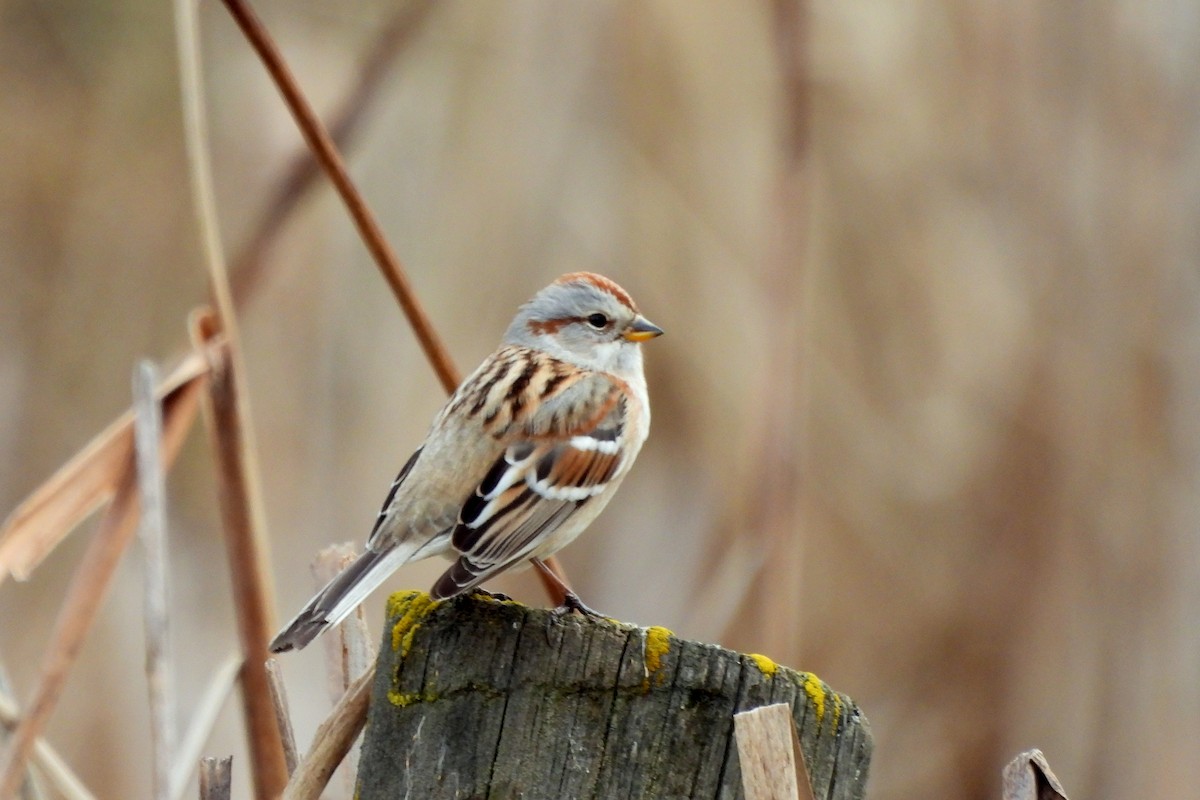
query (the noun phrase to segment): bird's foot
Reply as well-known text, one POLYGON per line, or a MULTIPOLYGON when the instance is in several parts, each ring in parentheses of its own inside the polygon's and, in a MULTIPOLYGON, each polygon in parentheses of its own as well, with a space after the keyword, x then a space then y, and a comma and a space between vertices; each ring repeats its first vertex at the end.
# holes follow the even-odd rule
POLYGON ((572 592, 568 591, 564 595, 563 603, 551 612, 555 617, 561 617, 569 613, 577 613, 589 618, 599 620, 604 619, 608 619, 607 615, 597 611, 584 604, 578 596, 572 592))

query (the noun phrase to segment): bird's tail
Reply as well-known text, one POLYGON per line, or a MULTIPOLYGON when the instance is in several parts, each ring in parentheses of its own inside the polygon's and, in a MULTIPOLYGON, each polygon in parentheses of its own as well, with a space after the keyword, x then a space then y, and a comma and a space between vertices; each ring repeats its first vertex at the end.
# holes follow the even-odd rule
POLYGON ((400 543, 380 551, 368 549, 329 582, 275 638, 270 645, 270 650, 276 653, 302 648, 327 629, 339 623, 347 616, 396 569, 411 558, 417 548, 407 543, 400 543))

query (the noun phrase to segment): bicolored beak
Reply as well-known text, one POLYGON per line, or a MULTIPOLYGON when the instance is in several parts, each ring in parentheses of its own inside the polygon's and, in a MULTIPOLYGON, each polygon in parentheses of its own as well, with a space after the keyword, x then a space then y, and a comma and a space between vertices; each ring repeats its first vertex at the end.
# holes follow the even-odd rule
POLYGON ((663 334, 663 330, 642 316, 638 315, 630 326, 623 335, 624 339, 634 342, 641 342, 649 340, 663 334))

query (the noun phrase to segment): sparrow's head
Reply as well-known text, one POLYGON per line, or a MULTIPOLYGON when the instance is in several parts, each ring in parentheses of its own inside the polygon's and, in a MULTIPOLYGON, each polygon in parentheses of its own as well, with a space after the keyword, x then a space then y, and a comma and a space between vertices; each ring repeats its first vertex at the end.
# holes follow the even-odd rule
POLYGON ((520 308, 504 339, 505 343, 533 347, 586 368, 620 374, 640 369, 641 361, 639 343, 660 335, 664 332, 640 314, 631 297, 613 281, 597 274, 581 272, 564 275, 540 291, 520 308))

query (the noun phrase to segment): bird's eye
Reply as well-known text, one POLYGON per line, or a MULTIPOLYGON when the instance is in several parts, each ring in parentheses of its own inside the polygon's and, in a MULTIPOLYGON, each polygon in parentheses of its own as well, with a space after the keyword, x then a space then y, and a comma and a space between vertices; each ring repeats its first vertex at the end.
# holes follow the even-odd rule
POLYGON ((601 313, 595 313, 586 318, 589 325, 598 330, 603 329, 609 325, 609 320, 607 316, 601 313))

